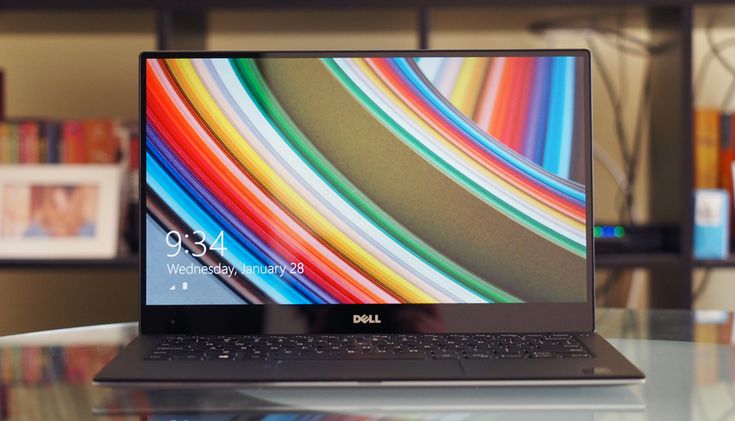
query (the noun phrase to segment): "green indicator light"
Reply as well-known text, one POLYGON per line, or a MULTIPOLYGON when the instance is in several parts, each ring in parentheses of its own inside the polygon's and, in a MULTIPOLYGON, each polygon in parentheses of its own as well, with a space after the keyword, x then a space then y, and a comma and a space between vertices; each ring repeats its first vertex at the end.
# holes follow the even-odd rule
POLYGON ((598 226, 595 226, 594 229, 594 237, 596 238, 600 238, 602 234, 602 228, 598 226))
POLYGON ((625 234, 625 229, 621 226, 616 226, 614 229, 614 234, 616 238, 622 238, 625 234))

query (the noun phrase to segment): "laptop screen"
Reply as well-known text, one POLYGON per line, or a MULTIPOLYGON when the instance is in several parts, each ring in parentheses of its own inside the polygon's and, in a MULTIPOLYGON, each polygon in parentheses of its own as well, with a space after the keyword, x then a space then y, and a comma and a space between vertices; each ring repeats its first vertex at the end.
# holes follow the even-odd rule
POLYGON ((535 53, 501 55, 478 52, 478 56, 320 57, 196 58, 148 58, 145 63, 145 204, 144 239, 145 301, 147 305, 522 303, 577 303, 587 301, 587 218, 585 182, 588 178, 589 132, 588 85, 582 56, 535 53))

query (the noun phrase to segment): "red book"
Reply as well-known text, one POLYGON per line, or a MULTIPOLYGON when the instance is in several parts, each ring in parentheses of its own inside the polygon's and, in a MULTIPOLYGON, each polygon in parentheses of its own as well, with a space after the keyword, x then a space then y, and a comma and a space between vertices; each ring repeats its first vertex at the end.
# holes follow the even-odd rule
POLYGON ((92 163, 114 163, 119 161, 120 145, 120 140, 116 128, 117 124, 116 121, 108 119, 85 120, 83 124, 84 136, 84 144, 86 148, 87 156, 87 162, 92 163))
POLYGON ((735 114, 726 116, 729 120, 730 126, 728 131, 723 130, 723 135, 720 143, 719 166, 719 187, 731 192, 732 190, 732 183, 731 164, 735 159, 735 114))
POLYGON ((36 164, 40 162, 39 127, 38 122, 26 121, 19 124, 20 153, 20 163, 29 164, 36 164))
POLYGON ((731 242, 735 243, 735 206, 732 205, 735 201, 735 191, 733 188, 733 183, 732 164, 735 160, 735 114, 727 116, 730 118, 729 124, 730 128, 729 133, 725 132, 720 144, 719 181, 719 187, 724 189, 730 194, 730 216, 731 242))
POLYGON ((84 144, 84 137, 82 123, 78 121, 65 121, 62 126, 61 158, 61 162, 66 163, 87 163, 86 150, 84 144))

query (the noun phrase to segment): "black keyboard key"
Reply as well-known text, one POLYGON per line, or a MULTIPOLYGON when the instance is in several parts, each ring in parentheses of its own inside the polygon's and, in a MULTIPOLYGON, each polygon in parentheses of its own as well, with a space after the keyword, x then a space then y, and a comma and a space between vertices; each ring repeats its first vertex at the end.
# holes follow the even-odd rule
POLYGON ((455 359, 459 358, 461 354, 459 354, 455 352, 438 352, 440 353, 435 353, 431 356, 435 359, 455 359))
POLYGON ((169 360, 184 360, 193 361, 200 360, 202 359, 202 355, 192 354, 177 354, 179 355, 174 355, 170 356, 169 360))
POLYGON ((591 354, 586 353, 561 353, 558 355, 562 358, 589 358, 591 354))
POLYGON ((469 354, 466 354, 466 358, 471 359, 490 359, 494 357, 494 355, 487 353, 473 353, 469 354))

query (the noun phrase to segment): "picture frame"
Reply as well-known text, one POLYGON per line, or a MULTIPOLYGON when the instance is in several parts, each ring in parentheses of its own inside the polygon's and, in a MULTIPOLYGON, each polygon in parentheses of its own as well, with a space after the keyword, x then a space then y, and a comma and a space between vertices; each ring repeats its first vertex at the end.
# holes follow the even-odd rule
POLYGON ((118 253, 122 188, 124 169, 119 165, 52 165, 34 165, 0 166, 0 259, 95 259, 114 258, 118 253))

